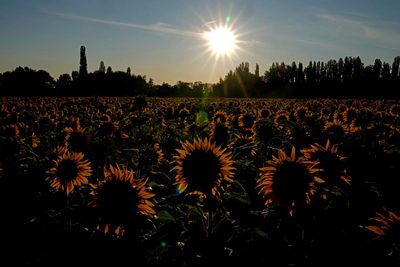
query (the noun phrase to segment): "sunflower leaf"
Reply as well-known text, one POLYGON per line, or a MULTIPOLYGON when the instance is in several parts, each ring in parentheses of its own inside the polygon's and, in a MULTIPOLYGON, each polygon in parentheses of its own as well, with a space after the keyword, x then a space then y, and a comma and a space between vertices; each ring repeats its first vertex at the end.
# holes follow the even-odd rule
POLYGON ((256 228, 255 226, 254 231, 256 234, 264 239, 268 239, 269 238, 268 234, 259 228, 257 226, 256 228))
POLYGON ((171 222, 175 223, 176 221, 174 217, 168 212, 164 210, 162 210, 158 212, 157 219, 162 222, 165 223, 171 222))
POLYGON ((230 199, 231 199, 235 201, 239 202, 243 204, 249 205, 251 204, 251 200, 249 199, 247 194, 232 193, 230 197, 230 199))

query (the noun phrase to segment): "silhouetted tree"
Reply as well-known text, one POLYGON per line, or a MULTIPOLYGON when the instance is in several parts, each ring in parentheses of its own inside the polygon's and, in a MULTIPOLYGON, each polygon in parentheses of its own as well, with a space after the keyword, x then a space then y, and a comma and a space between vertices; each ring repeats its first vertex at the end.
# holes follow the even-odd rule
POLYGON ((399 77, 400 57, 395 57, 392 64, 376 59, 373 65, 365 66, 360 57, 346 57, 337 61, 333 58, 325 63, 320 61, 310 61, 304 70, 302 61, 297 64, 293 61, 290 65, 274 62, 260 78, 260 65, 256 64, 254 73, 250 73, 249 62, 242 62, 235 69, 230 71, 214 85, 205 84, 201 82, 185 82, 181 81, 172 86, 165 83, 161 85, 155 85, 152 79, 147 80, 146 76, 134 75, 129 67, 124 71, 113 71, 110 65, 106 70, 103 61, 100 62, 99 70, 87 74, 85 48, 81 47, 81 65, 80 69, 69 74, 61 74, 56 82, 46 71, 42 70, 35 71, 27 67, 19 67, 12 71, 0 73, 0 95, 59 95, 88 96, 93 95, 116 96, 134 96, 138 95, 161 96, 202 97, 206 92, 206 95, 233 97, 368 97, 377 97, 400 98, 400 81, 399 77))
POLYGON ((293 61, 291 66, 290 73, 290 81, 293 85, 296 82, 297 78, 297 66, 295 62, 293 61))
POLYGON ((388 81, 389 80, 391 75, 390 72, 390 67, 389 63, 385 63, 387 62, 383 63, 382 68, 382 79, 386 81, 388 81))
POLYGON ((72 71, 71 75, 73 82, 77 82, 79 78, 79 72, 77 71, 72 71))
POLYGON ((382 63, 380 59, 375 59, 374 66, 374 75, 375 79, 379 79, 381 77, 382 67, 382 63))
POLYGON ((300 62, 298 66, 298 69, 296 79, 298 84, 303 84, 305 79, 304 78, 304 73, 303 64, 300 62))
POLYGON ((397 79, 398 78, 400 74, 399 73, 400 60, 400 56, 396 56, 394 60, 392 66, 392 77, 393 79, 397 79))
POLYGON ((80 51, 80 62, 79 75, 81 78, 85 77, 88 73, 87 67, 86 50, 85 46, 81 46, 80 51))
POLYGON ((2 73, 0 84, 1 88, 0 94, 3 95, 28 96, 36 96, 51 95, 55 95, 54 89, 55 85, 55 81, 54 80, 47 71, 41 70, 36 71, 27 67, 17 67, 14 71, 2 73))
POLYGON ((108 75, 112 74, 113 71, 112 70, 111 66, 108 66, 107 69, 106 74, 108 75))
POLYGON ((338 62, 338 74, 340 82, 343 82, 344 78, 344 62, 342 58, 340 58, 338 62))
POLYGON ((70 75, 66 73, 62 74, 61 74, 56 82, 56 88, 57 94, 58 94, 62 95, 71 90, 72 83, 72 79, 70 75))
POLYGON ((259 66, 256 62, 255 71, 255 75, 256 77, 260 77, 259 66))
POLYGON ((103 73, 107 72, 106 71, 105 65, 103 61, 100 61, 99 72, 103 73))

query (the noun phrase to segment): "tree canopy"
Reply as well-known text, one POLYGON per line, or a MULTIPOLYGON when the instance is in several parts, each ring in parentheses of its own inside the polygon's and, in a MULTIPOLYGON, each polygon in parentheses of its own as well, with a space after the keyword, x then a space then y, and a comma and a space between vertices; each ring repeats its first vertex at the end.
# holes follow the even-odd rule
POLYGON ((348 57, 321 62, 310 61, 305 65, 301 62, 288 64, 275 62, 261 75, 258 63, 252 73, 248 62, 243 62, 229 72, 215 84, 209 84, 201 82, 188 82, 180 81, 173 85, 165 83, 155 85, 152 79, 147 79, 145 75, 134 74, 129 66, 125 71, 113 71, 111 66, 105 67, 105 62, 101 61, 98 70, 91 72, 87 70, 86 48, 82 45, 80 52, 79 71, 73 70, 71 74, 65 73, 60 75, 56 81, 46 70, 34 70, 28 67, 18 67, 14 70, 0 73, 0 95, 33 96, 127 96, 143 95, 167 97, 200 97, 204 96, 225 97, 288 97, 311 98, 318 97, 341 98, 347 97, 392 98, 400 98, 400 56, 395 57, 392 64, 376 59, 373 65, 365 65, 359 57, 348 57))

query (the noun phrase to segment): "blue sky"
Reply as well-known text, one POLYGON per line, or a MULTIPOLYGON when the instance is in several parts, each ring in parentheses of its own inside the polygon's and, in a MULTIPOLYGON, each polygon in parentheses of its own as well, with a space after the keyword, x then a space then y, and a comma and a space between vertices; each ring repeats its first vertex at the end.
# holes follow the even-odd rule
POLYGON ((219 0, 148 0, 144 1, 124 0, 58 0, 12 0, 8 1, 0 0, 0 73, 20 66, 27 66, 37 69, 46 69, 56 78, 62 73, 68 73, 79 68, 79 49, 82 44, 86 46, 89 71, 97 70, 101 59, 115 70, 125 70, 129 65, 134 73, 153 78, 157 82, 196 81, 215 82, 242 61, 249 61, 252 69, 257 62, 262 72, 275 61, 288 63, 301 61, 306 64, 310 60, 320 61, 347 56, 360 56, 365 64, 372 64, 376 57, 391 63, 394 57, 400 55, 400 0, 318 0, 219 0), (224 20, 229 15, 231 19, 232 27, 239 36, 241 49, 237 51, 237 55, 230 60, 221 58, 216 61, 206 53, 205 41, 194 35, 206 29, 205 24, 220 19, 224 20))

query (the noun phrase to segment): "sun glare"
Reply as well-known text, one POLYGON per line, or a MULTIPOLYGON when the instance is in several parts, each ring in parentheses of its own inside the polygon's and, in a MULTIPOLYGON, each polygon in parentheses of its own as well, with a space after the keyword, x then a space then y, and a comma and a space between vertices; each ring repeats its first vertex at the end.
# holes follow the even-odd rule
POLYGON ((224 56, 230 56, 234 53, 237 46, 237 38, 233 31, 229 27, 225 26, 220 26, 203 33, 203 37, 208 43, 209 48, 212 53, 217 57, 224 56))

